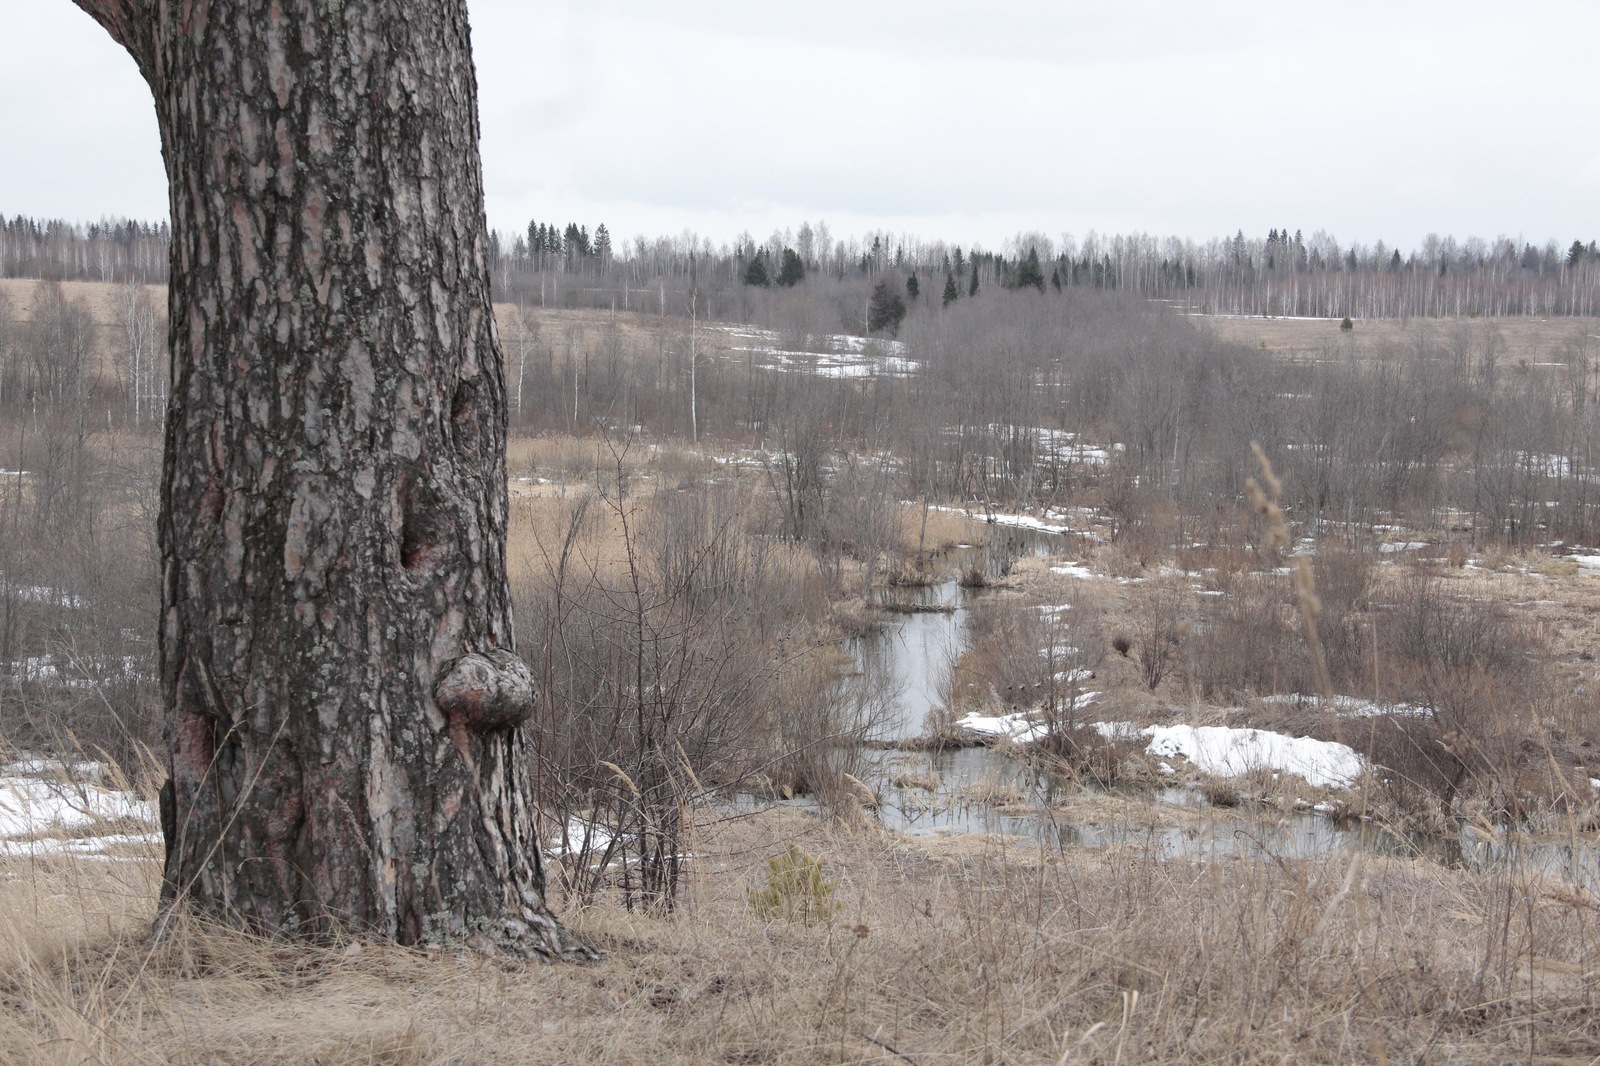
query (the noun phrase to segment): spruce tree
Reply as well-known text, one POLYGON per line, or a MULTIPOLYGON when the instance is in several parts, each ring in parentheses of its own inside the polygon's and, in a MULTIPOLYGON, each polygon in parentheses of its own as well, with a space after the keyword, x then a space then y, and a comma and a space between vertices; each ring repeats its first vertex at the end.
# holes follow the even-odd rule
POLYGON ((793 249, 785 247, 782 252, 780 269, 776 281, 779 286, 791 287, 802 281, 805 275, 805 266, 803 260, 793 249))
POLYGON ((1045 282, 1039 258, 1036 249, 1030 248, 1026 256, 1020 262, 1017 268, 1015 278, 1015 287, 1020 289, 1029 286, 1036 288, 1040 293, 1044 291, 1045 282))
POLYGON ((947 307, 958 298, 959 294, 954 274, 952 273, 947 273, 947 279, 944 288, 942 300, 942 306, 947 307))
POLYGON ((743 280, 745 285, 764 287, 770 287, 771 283, 765 260, 765 249, 759 249, 747 268, 743 280))
POLYGON ((868 330, 873 333, 887 330, 891 336, 897 335, 898 329, 906 313, 906 306, 902 298, 897 294, 886 279, 878 282, 873 291, 868 310, 868 330))
POLYGON ((919 280, 915 272, 914 272, 906 278, 906 290, 909 299, 914 302, 919 298, 920 285, 919 280))
POLYGON ((979 287, 979 281, 977 265, 973 263, 972 268, 968 292, 968 297, 973 297, 977 294, 979 287))

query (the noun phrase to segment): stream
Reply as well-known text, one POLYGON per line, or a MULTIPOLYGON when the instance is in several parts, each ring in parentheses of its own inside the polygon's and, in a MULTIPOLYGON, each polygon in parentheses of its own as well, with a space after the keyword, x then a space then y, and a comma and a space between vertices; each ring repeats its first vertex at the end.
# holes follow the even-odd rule
MULTIPOLYGON (((885 693, 892 710, 875 735, 887 747, 870 751, 866 782, 880 798, 879 814, 886 827, 913 834, 999 833, 1025 838, 1050 848, 1132 846, 1157 859, 1271 856, 1280 859, 1318 858, 1359 849, 1380 855, 1422 857, 1445 865, 1482 870, 1530 866, 1600 892, 1600 852, 1591 846, 1549 843, 1511 844, 1465 831, 1458 837, 1402 837, 1363 823, 1344 828, 1317 812, 1285 812, 1267 808, 1213 809, 1198 792, 1180 787, 1122 797, 1150 801, 1143 815, 1085 820, 1081 811, 1065 812, 1059 808, 1094 791, 1079 781, 1067 782, 982 746, 931 753, 892 745, 925 736, 930 712, 945 705, 945 689, 958 655, 969 645, 969 605, 992 590, 962 588, 953 574, 935 585, 879 589, 879 602, 897 608, 878 631, 849 641, 847 647, 858 663, 860 683, 885 693)), ((1021 550, 1048 557, 1066 546, 1061 536, 1031 531, 1020 537, 1007 530, 1005 554, 1014 557, 1021 550)), ((992 578, 998 576, 984 548, 962 548, 943 561, 955 573, 980 564, 992 578)))

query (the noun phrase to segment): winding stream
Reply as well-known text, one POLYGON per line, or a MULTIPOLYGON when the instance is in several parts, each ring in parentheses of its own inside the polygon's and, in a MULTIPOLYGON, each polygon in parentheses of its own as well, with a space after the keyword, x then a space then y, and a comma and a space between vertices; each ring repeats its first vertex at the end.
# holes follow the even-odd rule
MULTIPOLYGON (((1318 858, 1359 849, 1382 855, 1423 857, 1447 865, 1483 870, 1531 867, 1600 892, 1600 853, 1592 845, 1510 844, 1465 831, 1457 838, 1404 838, 1365 824, 1345 828, 1314 812, 1285 813, 1268 808, 1214 809, 1192 789, 1170 788, 1153 795, 1143 815, 1087 820, 1059 808, 1091 791, 1080 782, 1065 782, 984 747, 928 752, 891 747, 873 752, 867 784, 880 796, 879 816, 889 828, 916 834, 1000 833, 1026 838, 1047 847, 1133 847, 1156 859, 1270 856, 1280 859, 1318 858)), ((962 588, 952 575, 934 586, 879 589, 879 601, 911 612, 891 614, 880 631, 852 640, 847 647, 859 663, 861 683, 890 693, 893 712, 877 732, 880 740, 909 742, 926 734, 929 712, 945 704, 945 688, 957 657, 969 642, 968 608, 975 598, 993 593, 962 588)), ((1051 555, 1064 538, 1029 532, 1025 549, 1039 556, 1051 555)), ((970 547, 949 561, 957 571, 977 563, 991 568, 984 549, 970 547)))

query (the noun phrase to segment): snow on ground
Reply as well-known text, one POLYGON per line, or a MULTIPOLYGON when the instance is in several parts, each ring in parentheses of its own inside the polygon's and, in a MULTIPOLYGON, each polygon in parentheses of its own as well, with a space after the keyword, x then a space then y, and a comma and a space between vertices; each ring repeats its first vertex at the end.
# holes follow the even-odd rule
MULTIPOLYGON (((1139 729, 1129 722, 1099 722, 1093 727, 1109 740, 1149 737, 1146 753, 1164 760, 1180 755, 1202 772, 1221 777, 1240 776, 1260 769, 1300 776, 1310 784, 1327 787, 1349 787, 1363 772, 1363 764, 1358 754, 1346 745, 1304 737, 1296 738, 1264 730, 1228 727, 1156 726, 1139 729)), ((1167 762, 1158 765, 1171 768, 1167 762)))
POLYGON ((50 837, 19 839, 0 839, 0 858, 19 858, 30 859, 53 855, 61 855, 80 858, 106 858, 123 857, 108 855, 111 849, 136 849, 145 850, 159 848, 164 840, 159 833, 142 834, 115 834, 69 838, 50 837))
MULTIPOLYGON (((119 676, 125 680, 136 680, 141 678, 138 659, 132 655, 94 662, 59 664, 51 654, 41 656, 32 656, 10 663, 9 679, 15 681, 55 684, 71 688, 94 688, 100 680, 119 676)), ((0 675, 6 664, 0 662, 0 675)))
POLYGON ((770 361, 768 368, 783 371, 802 371, 829 378, 865 378, 879 376, 908 377, 920 367, 916 361, 897 356, 843 355, 824 355, 816 353, 758 348, 736 350, 749 350, 765 355, 770 361))
POLYGON ((1053 565, 1049 567, 1050 572, 1054 574, 1076 577, 1082 579, 1091 579, 1096 576, 1088 567, 1081 563, 1074 562, 1058 565, 1053 565))
POLYGON ((1002 512, 976 513, 966 508, 943 505, 931 505, 929 510, 961 514, 973 520, 1004 526, 1029 529, 1052 534, 1063 534, 1071 531, 1069 526, 1030 515, 1001 513, 1002 512))
POLYGON ((1327 697, 1320 700, 1316 697, 1297 694, 1281 694, 1262 697, 1260 702, 1271 704, 1286 704, 1310 709, 1325 708, 1347 717, 1367 718, 1387 716, 1429 718, 1434 715, 1429 708, 1409 703, 1381 703, 1357 697, 1344 695, 1327 697))
POLYGON ((1016 743, 1030 743, 1041 739, 1050 733, 1046 725, 1032 721, 1029 711, 995 716, 985 716, 974 712, 966 715, 955 723, 958 728, 980 737, 991 738, 1005 737, 1016 743))
POLYGON ((67 591, 46 586, 15 586, 10 589, 11 594, 21 600, 71 609, 83 608, 83 601, 77 596, 67 591))
POLYGON ((548 842, 546 853, 553 856, 588 854, 592 856, 604 853, 613 839, 609 829, 598 824, 578 817, 570 817, 567 822, 565 840, 559 838, 548 842))
POLYGON ((1429 542, 1411 541, 1384 543, 1379 546, 1380 553, 1395 553, 1419 550, 1429 547, 1429 542))
POLYGON ((97 827, 124 829, 131 822, 155 827, 156 817, 153 805, 131 793, 97 784, 105 778, 104 768, 94 764, 75 764, 68 768, 56 761, 29 756, 0 768, 0 856, 34 856, 44 854, 100 854, 113 845, 148 842, 149 834, 95 833, 97 827))
MULTIPOLYGON (((956 727, 976 737, 990 739, 1007 738, 1016 743, 1031 743, 1048 736, 1050 731, 1047 725, 1036 720, 1040 712, 1032 709, 994 716, 982 715, 973 711, 955 722, 956 727)), ((1063 705, 1061 711, 1065 712, 1084 708, 1098 699, 1100 692, 1083 692, 1073 699, 1070 706, 1063 705)))
POLYGON ((1260 769, 1297 775, 1313 785, 1328 787, 1347 787, 1359 777, 1364 766, 1357 752, 1345 745, 1307 737, 1295 738, 1263 730, 1243 728, 1177 725, 1148 727, 1140 732, 1151 739, 1146 752, 1161 757, 1183 756, 1201 772, 1224 777, 1240 776, 1260 769))
POLYGON ((909 377, 920 369, 920 362, 906 357, 906 345, 897 341, 841 334, 808 339, 818 351, 779 349, 779 333, 748 326, 708 327, 740 343, 730 344, 730 351, 746 352, 762 357, 762 363, 770 369, 788 372, 807 372, 830 378, 856 378, 878 376, 909 377))

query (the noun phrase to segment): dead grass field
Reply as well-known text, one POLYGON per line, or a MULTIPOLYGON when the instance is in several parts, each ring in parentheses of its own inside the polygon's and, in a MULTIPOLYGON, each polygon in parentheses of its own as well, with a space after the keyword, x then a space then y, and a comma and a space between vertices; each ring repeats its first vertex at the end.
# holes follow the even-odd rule
MULTIPOLYGON (((540 307, 536 304, 525 307, 524 313, 533 348, 561 352, 572 342, 587 350, 599 346, 596 339, 607 329, 617 328, 636 347, 643 347, 646 334, 653 344, 660 331, 660 316, 628 311, 572 310, 540 307)), ((95 349, 99 361, 95 372, 103 383, 114 377, 114 357, 122 342, 122 313, 119 307, 122 285, 107 282, 75 281, 62 283, 67 298, 85 300, 96 323, 95 349)), ((30 321, 37 279, 0 278, 0 291, 11 298, 18 324, 30 321)), ((519 328, 514 322, 516 304, 495 303, 496 318, 508 360, 512 359, 519 328)), ((167 305, 167 286, 150 285, 151 299, 163 315, 167 305)), ((680 321, 673 319, 672 324, 675 329, 680 321)))
POLYGON ((155 863, 8 862, 0 886, 0 1059, 36 1063, 741 1063, 1498 1062, 1583 1063, 1600 1052, 1595 996, 1600 917, 1595 897, 1563 881, 1512 870, 1489 876, 1445 870, 1429 863, 1356 856, 1309 862, 1286 856, 1206 862, 1158 861, 1138 847, 1059 853, 1000 836, 933 841, 866 830, 833 833, 807 815, 781 811, 699 830, 688 892, 672 918, 627 913, 607 901, 565 915, 606 957, 590 966, 510 967, 482 958, 345 944, 293 948, 190 927, 157 947, 145 941, 156 885, 155 863), (748 899, 788 840, 820 861, 832 917, 810 923, 757 918, 748 899))
POLYGON ((1342 333, 1337 320, 1250 317, 1200 316, 1194 319, 1226 341, 1267 350, 1288 359, 1303 361, 1350 357, 1369 359, 1379 355, 1415 351, 1422 347, 1464 348, 1471 345, 1481 348, 1485 337, 1495 336, 1503 346, 1503 361, 1508 365, 1562 362, 1574 353, 1600 355, 1600 318, 1557 317, 1545 318, 1505 317, 1457 319, 1378 319, 1357 321, 1349 334, 1342 333))

